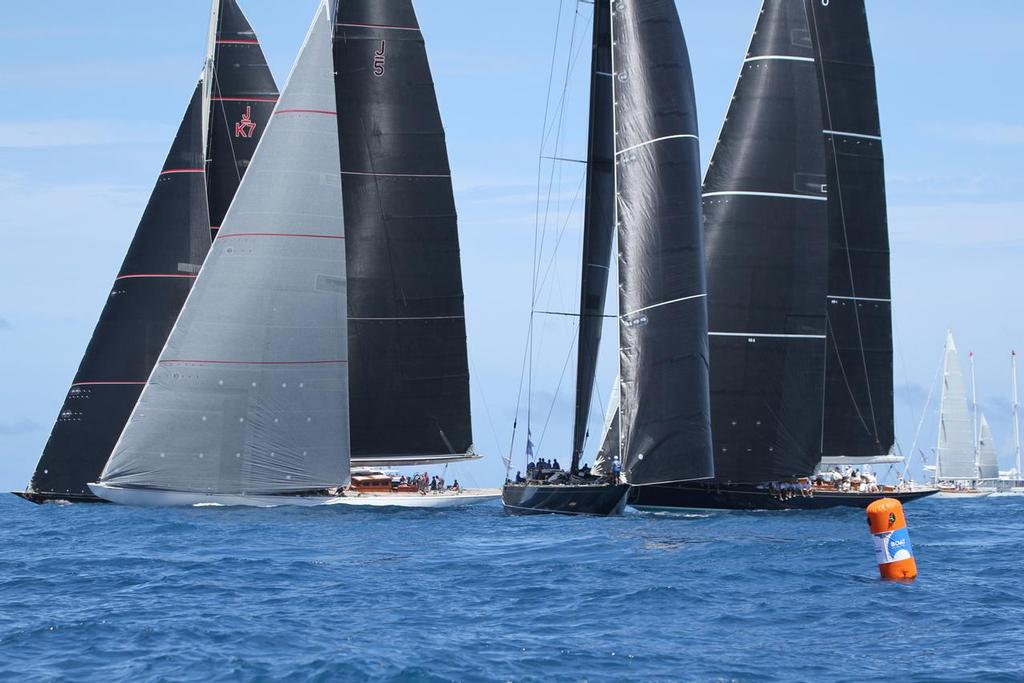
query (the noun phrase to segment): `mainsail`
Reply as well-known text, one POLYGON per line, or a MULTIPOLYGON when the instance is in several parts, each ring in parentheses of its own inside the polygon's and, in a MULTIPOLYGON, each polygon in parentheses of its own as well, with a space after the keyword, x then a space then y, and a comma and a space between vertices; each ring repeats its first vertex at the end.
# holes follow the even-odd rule
POLYGON ((87 485, 99 475, 136 401, 197 274, 210 245, 205 178, 203 173, 202 84, 195 90, 147 206, 33 476, 29 491, 40 498, 95 499, 87 485))
POLYGON ((178 492, 232 494, 274 494, 320 490, 347 484, 349 467, 345 248, 329 12, 326 0, 321 5, 277 108, 202 270, 100 480, 106 486, 178 492))
POLYGON ((964 379, 952 332, 947 333, 945 349, 938 440, 936 452, 936 479, 941 480, 975 479, 977 475, 972 434, 972 426, 965 389, 964 379))
POLYGON ((212 233, 215 237, 268 123, 279 94, 256 34, 235 0, 212 0, 210 42, 204 80, 206 84, 204 122, 206 129, 207 179, 212 233))
POLYGON ((978 478, 991 480, 999 478, 998 457, 994 440, 990 426, 985 416, 981 415, 980 420, 977 462, 978 478))
POLYGON ((362 464, 409 464, 452 461, 473 457, 467 346, 457 220, 445 138, 424 43, 411 0, 340 0, 337 7, 334 46, 341 166, 348 245, 348 299, 351 370, 351 444, 353 461, 362 464))
POLYGON ((825 363, 828 199, 818 80, 807 17, 802 0, 769 0, 763 5, 704 183, 704 201, 711 354, 711 398, 716 480, 753 483, 809 475, 820 459, 822 384, 825 363))
POLYGON ((610 0, 596 0, 594 8, 593 47, 591 66, 590 116, 586 187, 586 196, 580 300, 580 312, 576 385, 572 470, 577 470, 585 444, 594 388, 599 349, 602 335, 615 227, 614 117, 612 97, 612 51, 610 0))
POLYGON ((894 443, 893 373, 890 271, 884 165, 873 59, 864 0, 825 1, 805 0, 819 75, 826 152, 829 220, 828 330, 823 417, 822 455, 831 456, 871 456, 888 454, 894 443))
POLYGON ((690 63, 674 0, 611 3, 612 50, 619 278, 620 346, 620 449, 624 473, 631 484, 639 485, 707 478, 713 475, 708 390, 708 339, 697 118, 690 63))

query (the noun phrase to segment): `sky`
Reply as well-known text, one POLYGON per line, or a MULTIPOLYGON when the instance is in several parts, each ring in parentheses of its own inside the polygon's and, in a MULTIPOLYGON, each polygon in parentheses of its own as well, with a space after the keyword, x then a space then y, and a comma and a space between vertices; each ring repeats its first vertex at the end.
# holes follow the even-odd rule
MULTIPOLYGON (((31 475, 152 188, 201 66, 206 38, 208 0, 155 3, 108 0, 102 13, 91 4, 56 0, 42 13, 31 3, 4 3, 0 13, 0 295, 0 489, 24 489, 31 475)), ((979 405, 992 424, 1004 469, 1012 464, 1009 352, 1024 347, 1024 320, 1019 266, 1024 257, 1024 92, 1017 67, 1020 35, 1024 32, 1024 3, 1014 0, 963 3, 950 0, 868 0, 885 143, 893 269, 897 434, 904 453, 915 447, 931 457, 937 422, 936 384, 946 327, 953 326, 960 349, 976 353, 979 405)), ((538 309, 573 310, 576 300, 581 223, 576 195, 582 175, 578 164, 545 162, 540 166, 545 210, 538 212, 538 167, 543 129, 545 155, 583 158, 586 138, 586 51, 566 70, 589 27, 591 6, 574 0, 519 0, 513 3, 460 0, 417 0, 416 6, 427 43, 448 140, 460 219, 477 450, 487 458, 452 468, 465 483, 498 485, 503 475, 518 401, 533 284, 535 233, 545 237, 538 309), (568 80, 564 106, 545 110, 553 62, 556 101, 568 80)), ((679 1, 693 65, 705 163, 710 155, 760 6, 759 0, 679 1)), ((515 455, 521 461, 527 404, 533 438, 541 454, 567 461, 571 443, 573 364, 562 373, 572 348, 572 319, 545 316, 536 323, 532 391, 523 393, 515 455)), ((314 0, 241 0, 282 86, 318 3, 314 0)), ((606 395, 615 373, 613 351, 602 356, 598 387, 606 395)), ((599 432, 601 401, 596 402, 591 430, 599 432)), ((914 453, 912 472, 920 473, 920 457, 914 453)))

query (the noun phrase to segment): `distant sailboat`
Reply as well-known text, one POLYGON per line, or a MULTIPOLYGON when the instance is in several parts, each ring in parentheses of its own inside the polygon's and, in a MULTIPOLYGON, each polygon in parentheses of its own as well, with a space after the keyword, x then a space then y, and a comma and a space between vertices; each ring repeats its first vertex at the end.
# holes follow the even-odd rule
POLYGON ((27 490, 15 494, 37 503, 55 500, 97 502, 87 484, 96 480, 128 418, 209 249, 211 236, 232 199, 267 122, 278 93, 256 37, 234 0, 214 0, 208 54, 201 81, 196 88, 132 242, 27 490))
POLYGON ((982 414, 980 417, 977 465, 978 477, 982 482, 999 480, 999 473, 997 452, 991 429, 986 417, 982 414))
MULTIPOLYGON (((270 123, 201 272, 123 434, 93 491, 110 501, 140 505, 391 505, 434 507, 469 504, 496 498, 496 491, 441 494, 363 493, 374 481, 347 493, 356 442, 354 424, 362 415, 356 405, 372 399, 350 384, 350 363, 395 362, 377 390, 397 390, 391 410, 405 409, 398 417, 378 416, 376 424, 362 426, 370 437, 395 449, 366 458, 376 464, 472 459, 468 395, 463 403, 443 404, 460 396, 435 391, 431 373, 445 369, 434 364, 416 375, 414 348, 466 358, 460 275, 456 292, 447 261, 419 263, 414 257, 432 253, 422 242, 435 238, 446 255, 453 249, 454 213, 445 203, 448 174, 438 188, 405 181, 441 177, 401 165, 431 161, 424 139, 407 135, 406 125, 421 123, 423 92, 402 85, 431 83, 410 2, 397 2, 371 16, 356 2, 344 2, 334 23, 327 0, 321 4, 270 123), (370 51, 389 54, 383 69, 396 82, 385 86, 373 80, 379 65, 370 51), (456 317, 463 336, 453 339, 438 334, 433 321, 443 319, 449 332, 456 317), (390 36, 351 37, 347 31, 404 31, 394 45, 390 36), (422 307, 423 315, 396 316, 395 306, 422 307), (379 333, 374 345, 366 347, 360 324, 379 333), (398 278, 405 289, 383 286, 388 278, 398 278), (440 202, 440 219, 423 202, 440 202), (373 130, 365 127, 374 114, 381 115, 373 130), (438 302, 431 285, 442 289, 445 299, 438 302), (436 234, 402 236, 418 229, 436 234), (376 99, 385 88, 393 99, 376 99), (459 315, 435 315, 450 312, 455 301, 459 315), (438 349, 442 342, 462 348, 438 349)), ((454 267, 458 269, 457 232, 454 238, 454 267)))
POLYGON ((890 452, 894 443, 891 299, 883 153, 872 53, 864 1, 766 0, 762 6, 734 94, 703 184, 710 323, 711 411, 714 440, 715 481, 636 488, 629 503, 642 510, 827 508, 839 505, 861 506, 883 495, 911 499, 934 492, 885 489, 852 491, 810 481, 819 465, 846 466, 899 462, 890 452))
POLYGON ((942 496, 977 496, 986 494, 977 488, 978 472, 976 443, 973 434, 973 422, 967 398, 965 382, 959 357, 951 329, 947 334, 945 346, 938 437, 936 449, 935 482, 942 496))
POLYGON ((504 509, 513 514, 549 513, 607 515, 622 511, 628 487, 619 481, 617 467, 609 463, 601 478, 581 476, 580 466, 593 390, 614 234, 618 233, 619 380, 611 429, 615 435, 613 462, 620 463, 624 481, 633 486, 707 478, 712 476, 707 386, 707 321, 699 189, 699 153, 696 108, 689 58, 676 7, 672 0, 627 3, 596 0, 594 7, 594 45, 591 73, 590 141, 589 145, 572 465, 568 473, 541 473, 524 482, 508 483, 503 490, 504 509))

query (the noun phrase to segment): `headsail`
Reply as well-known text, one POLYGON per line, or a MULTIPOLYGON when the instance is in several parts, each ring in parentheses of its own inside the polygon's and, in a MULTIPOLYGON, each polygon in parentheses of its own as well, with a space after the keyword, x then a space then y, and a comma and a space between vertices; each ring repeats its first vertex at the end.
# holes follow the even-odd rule
POLYGON ((211 15, 211 32, 205 79, 208 87, 206 94, 207 176, 212 234, 216 235, 267 125, 279 94, 255 32, 235 0, 214 0, 211 15))
POLYGON ((591 68, 590 114, 581 285, 572 470, 578 468, 585 443, 593 395, 598 355, 603 328, 615 225, 614 119, 612 98, 610 0, 596 0, 594 5, 593 48, 591 68))
POLYGON ((348 482, 347 344, 345 250, 330 27, 326 0, 320 7, 277 108, 201 272, 138 403, 102 475, 101 483, 114 486, 188 492, 242 494, 297 492, 335 487, 348 482))
POLYGON ((941 480, 972 479, 976 478, 974 450, 971 433, 972 427, 961 366, 951 330, 947 335, 944 356, 944 363, 938 441, 936 452, 937 467, 936 478, 941 480))
POLYGON ((339 0, 334 43, 342 175, 348 242, 348 293, 351 366, 351 440, 353 461, 360 464, 406 464, 453 461, 472 456, 468 359, 457 221, 445 138, 424 43, 411 0, 339 0))
POLYGON ((884 165, 873 59, 864 0, 825 1, 805 0, 820 81, 828 179, 829 240, 828 327, 822 449, 823 455, 868 456, 889 453, 894 443, 893 370, 890 271, 884 165))
POLYGON ((708 390, 708 347, 697 116, 689 58, 674 0, 648 0, 644 2, 614 2, 611 7, 616 143, 616 175, 620 294, 620 421, 623 470, 630 484, 639 485, 707 478, 713 475, 708 390))
POLYGON ((999 472, 998 457, 994 440, 990 426, 985 416, 981 414, 980 421, 977 463, 978 477, 982 479, 999 479, 999 472))
POLYGON ((203 167, 201 83, 195 90, 147 206, 33 476, 29 490, 47 498, 95 499, 87 485, 97 478, 127 420, 199 270, 210 244, 206 189, 203 167))
POLYGON ((810 475, 820 460, 822 384, 825 363, 828 197, 817 72, 803 0, 768 0, 763 4, 731 103, 704 181, 704 201, 711 355, 711 398, 716 480, 754 483, 810 475))

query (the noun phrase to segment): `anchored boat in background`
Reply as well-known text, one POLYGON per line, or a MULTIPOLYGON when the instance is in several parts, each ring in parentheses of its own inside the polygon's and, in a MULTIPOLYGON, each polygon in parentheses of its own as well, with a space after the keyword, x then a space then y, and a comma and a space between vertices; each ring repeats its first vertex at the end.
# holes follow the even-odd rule
POLYGON ((862 505, 882 496, 910 500, 935 493, 933 488, 876 487, 855 476, 853 490, 837 482, 830 468, 891 462, 894 440, 891 299, 883 158, 872 55, 863 1, 765 0, 704 184, 711 357, 711 398, 715 479, 709 482, 634 488, 629 502, 640 510, 717 509, 794 509, 862 505))
POLYGON ((411 2, 343 2, 335 20, 326 0, 321 4, 270 123, 200 273, 137 404, 93 491, 109 501, 138 505, 333 505, 443 507, 483 502, 501 495, 496 491, 404 492, 394 487, 350 486, 351 464, 387 466, 473 460, 468 371, 457 228, 446 149, 424 47, 411 2))
POLYGON ((255 33, 234 0, 215 0, 211 14, 208 54, 201 79, 193 95, 145 211, 27 490, 15 494, 36 503, 51 501, 100 502, 87 485, 96 480, 121 433, 199 271, 222 218, 231 201, 268 122, 278 94, 255 33))
POLYGON ((546 513, 608 515, 622 512, 629 483, 634 486, 708 478, 712 473, 707 364, 707 317, 702 238, 697 117, 690 62, 674 0, 625 3, 597 0, 595 4, 586 203, 577 358, 576 404, 571 471, 528 473, 527 481, 505 484, 502 498, 506 511, 513 514, 546 513), (619 371, 614 412, 613 454, 604 468, 587 477, 580 467, 595 380, 613 241, 617 228, 619 371))

